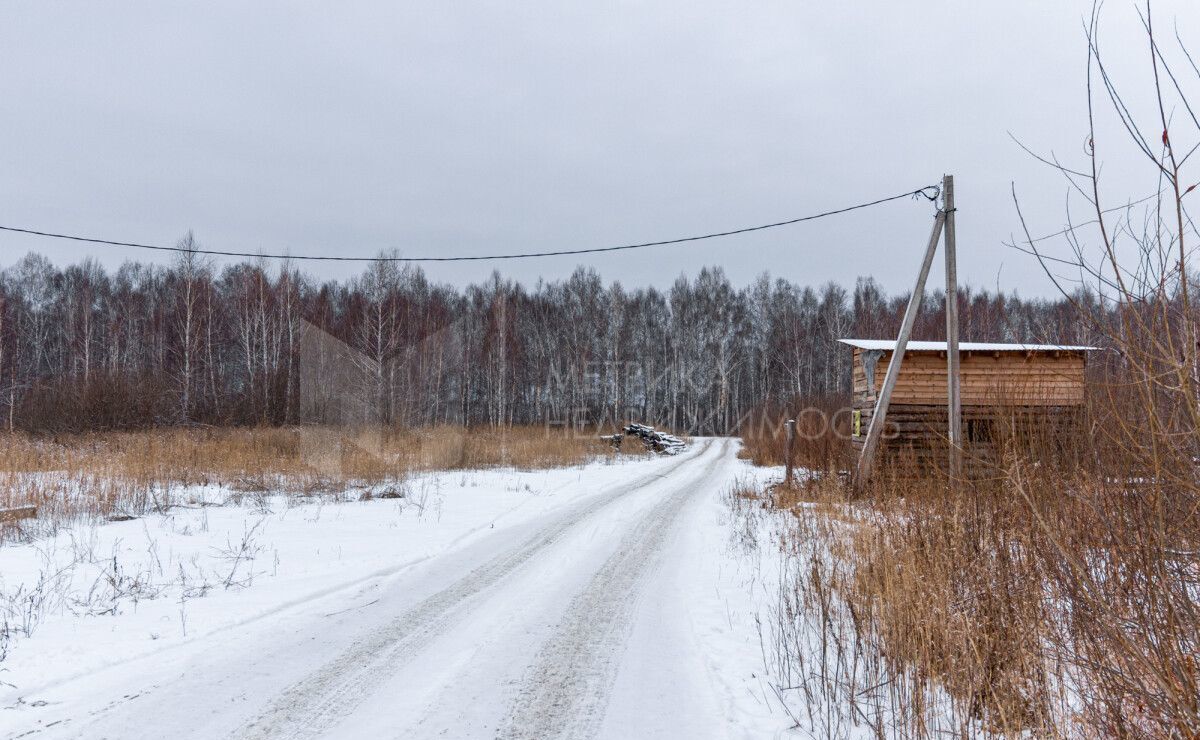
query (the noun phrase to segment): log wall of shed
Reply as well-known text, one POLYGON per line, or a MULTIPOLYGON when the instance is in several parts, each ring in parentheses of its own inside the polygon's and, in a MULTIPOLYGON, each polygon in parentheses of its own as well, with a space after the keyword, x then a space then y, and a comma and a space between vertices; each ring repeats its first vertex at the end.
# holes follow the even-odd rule
MULTIPOLYGON (((1081 352, 968 352, 961 355, 960 378, 963 405, 977 406, 1078 406, 1084 402, 1084 374, 1085 358, 1081 352)), ((929 405, 945 405, 947 397, 947 372, 945 352, 907 352, 892 397, 892 404, 929 405)), ((887 352, 878 359, 870 387, 863 363, 863 349, 854 349, 853 386, 855 406, 873 405, 874 393, 868 394, 869 387, 878 393, 893 353, 887 352)))

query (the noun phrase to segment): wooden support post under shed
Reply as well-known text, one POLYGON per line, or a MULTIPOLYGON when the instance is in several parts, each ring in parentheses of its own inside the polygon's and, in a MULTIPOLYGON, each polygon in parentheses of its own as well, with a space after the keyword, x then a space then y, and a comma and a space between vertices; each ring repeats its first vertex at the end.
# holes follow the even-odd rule
POLYGON ((786 439, 785 462, 786 469, 785 478, 785 485, 791 486, 793 477, 793 462, 796 420, 790 419, 785 422, 786 430, 786 439))
POLYGON ((949 469, 951 484, 962 477, 962 420, 960 374, 959 333, 957 294, 954 180, 952 175, 945 175, 943 185, 945 221, 946 317, 947 349, 947 370, 949 469))
POLYGON ((904 354, 923 298, 925 285, 943 228, 946 214, 940 209, 937 214, 925 255, 905 313, 899 336, 872 416, 854 480, 855 487, 861 487, 870 477, 873 464, 884 429, 888 405, 899 374, 904 354))

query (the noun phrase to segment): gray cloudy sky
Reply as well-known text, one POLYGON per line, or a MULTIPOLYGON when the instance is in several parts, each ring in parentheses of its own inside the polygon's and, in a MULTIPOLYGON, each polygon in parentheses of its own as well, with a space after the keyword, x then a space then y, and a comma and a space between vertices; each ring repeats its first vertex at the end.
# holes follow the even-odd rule
MULTIPOLYGON (((1039 231, 1054 231, 1064 223, 1066 185, 1009 141, 1009 130, 1035 148, 1079 161, 1085 136, 1083 19, 1091 2, 1068 0, 960 2, 550 2, 8 3, 0 26, 0 223, 151 243, 173 243, 190 227, 204 246, 216 249, 321 254, 371 254, 394 247, 404 254, 471 254, 586 247, 675 237, 789 218, 908 190, 957 175, 960 278, 974 285, 1045 295, 1050 289, 1036 264, 1000 243, 1019 228, 1008 187, 1015 181, 1039 231)), ((739 285, 763 271, 812 284, 873 274, 890 290, 907 290, 931 223, 930 203, 900 202, 847 216, 726 240, 591 257, 425 266, 435 279, 459 284, 483 278, 494 268, 527 282, 564 277, 580 262, 628 285, 663 284, 704 264, 721 264, 739 285)), ((1148 55, 1129 2, 1110 0, 1104 24, 1110 65, 1134 89, 1144 86, 1148 55)), ((0 234, 0 264, 8 265, 32 248, 64 263, 92 254, 111 267, 128 257, 166 260, 155 254, 0 234)), ((1200 2, 1161 0, 1154 13, 1167 30, 1173 20, 1200 49, 1200 2)), ((1155 189, 1154 177, 1112 156, 1113 198, 1139 197, 1155 189)), ((318 277, 345 277, 358 266, 317 264, 307 270, 318 277)))

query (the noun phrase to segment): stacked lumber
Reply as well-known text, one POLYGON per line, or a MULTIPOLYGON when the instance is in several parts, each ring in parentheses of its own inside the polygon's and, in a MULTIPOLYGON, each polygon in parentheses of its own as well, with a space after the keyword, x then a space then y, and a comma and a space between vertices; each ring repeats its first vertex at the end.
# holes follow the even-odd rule
POLYGON ((660 432, 649 426, 640 424, 632 424, 624 428, 624 434, 641 440, 646 449, 660 454, 675 455, 682 451, 686 446, 684 442, 675 436, 660 432))

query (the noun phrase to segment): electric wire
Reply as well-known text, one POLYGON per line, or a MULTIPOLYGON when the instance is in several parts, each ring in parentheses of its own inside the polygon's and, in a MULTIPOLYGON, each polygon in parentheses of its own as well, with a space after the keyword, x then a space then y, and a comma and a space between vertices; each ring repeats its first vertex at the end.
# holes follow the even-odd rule
POLYGON ((854 205, 778 222, 699 235, 663 240, 604 247, 491 255, 422 256, 414 257, 381 255, 372 257, 356 256, 270 254, 157 245, 80 236, 12 226, 0 225, 0 231, 94 244, 150 250, 230 257, 277 259, 295 261, 398 262, 443 262, 505 260, 613 252, 679 244, 719 238, 777 228, 867 208, 904 198, 924 197, 934 203, 940 195, 940 186, 934 185, 854 205))

